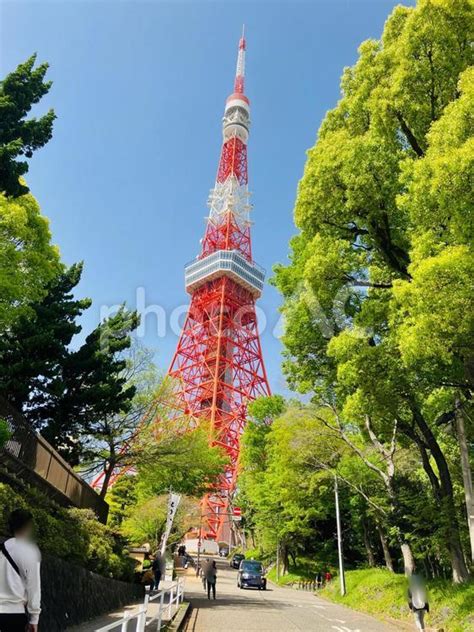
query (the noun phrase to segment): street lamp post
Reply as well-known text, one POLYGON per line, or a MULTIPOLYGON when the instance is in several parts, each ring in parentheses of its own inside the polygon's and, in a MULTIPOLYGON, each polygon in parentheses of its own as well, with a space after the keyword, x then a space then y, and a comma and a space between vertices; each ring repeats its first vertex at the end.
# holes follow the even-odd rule
POLYGON ((276 580, 278 584, 279 578, 279 570, 280 566, 279 553, 279 548, 280 548, 279 544, 279 540, 277 540, 276 557, 276 580))
POLYGON ((340 586, 341 594, 343 597, 346 593, 345 577, 344 568, 343 552, 342 543, 342 535, 339 504, 338 483, 337 475, 334 475, 335 481, 335 499, 336 517, 337 529, 338 551, 339 564, 340 586))
POLYGON ((196 571, 196 575, 199 575, 200 567, 200 558, 202 542, 202 521, 203 515, 202 511, 202 507, 201 505, 200 512, 200 520, 198 538, 198 543, 197 560, 196 571))

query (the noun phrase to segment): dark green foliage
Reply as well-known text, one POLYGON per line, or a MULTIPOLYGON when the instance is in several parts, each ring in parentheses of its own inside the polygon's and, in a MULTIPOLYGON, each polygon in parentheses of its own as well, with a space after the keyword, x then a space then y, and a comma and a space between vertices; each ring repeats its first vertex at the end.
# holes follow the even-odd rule
POLYGON ((10 432, 7 424, 6 421, 0 418, 0 449, 8 440, 10 436, 10 432))
POLYGON ((97 420, 109 415, 128 410, 135 391, 135 387, 126 385, 126 380, 122 374, 126 361, 119 357, 121 352, 130 346, 130 333, 137 327, 139 322, 137 313, 127 311, 123 306, 118 312, 101 323, 86 339, 85 343, 76 351, 71 351, 66 355, 59 378, 52 382, 47 392, 41 420, 48 423, 41 433, 55 446, 59 446, 70 462, 74 463, 79 456, 80 448, 74 437, 70 440, 71 429, 87 433, 87 429, 97 420), (65 441, 68 447, 62 447, 65 441))
POLYGON ((120 356, 121 352, 130 346, 130 333, 138 326, 138 315, 121 307, 118 312, 98 325, 77 350, 70 350, 71 339, 82 330, 76 319, 92 304, 89 299, 75 299, 72 292, 81 279, 82 263, 63 270, 50 285, 45 298, 32 306, 32 313, 23 317, 10 329, 0 333, 0 393, 38 429, 55 448, 73 464, 79 461, 81 446, 77 440, 80 432, 86 432, 90 424, 106 415, 126 411, 135 392, 134 387, 126 386, 122 373, 126 362, 120 356))
POLYGON ((8 536, 6 523, 9 513, 16 508, 27 508, 33 513, 38 544, 42 552, 82 565, 95 572, 120 579, 131 579, 133 572, 133 562, 123 552, 125 543, 109 529, 98 521, 91 510, 67 509, 58 506, 37 490, 29 489, 20 494, 8 485, 0 483, 0 534, 8 536))
POLYGON ((45 82, 44 78, 49 66, 45 63, 34 69, 36 55, 32 55, 25 63, 21 64, 0 83, 0 191, 5 192, 7 196, 12 196, 16 197, 28 193, 29 189, 18 179, 28 172, 28 163, 24 160, 18 160, 19 157, 31 158, 34 151, 44 146, 52 138, 52 131, 55 114, 53 110, 39 118, 25 119, 33 105, 39 102, 43 96, 47 94, 51 86, 51 82, 45 82))
POLYGON ((109 504, 109 515, 108 524, 113 528, 119 528, 126 517, 128 516, 129 510, 136 502, 137 498, 137 491, 136 489, 138 480, 136 476, 122 476, 113 486, 106 499, 109 504))
POLYGON ((0 334, 0 394, 16 408, 21 411, 25 409, 28 401, 33 409, 30 419, 41 418, 41 394, 50 382, 57 379, 68 353, 68 347, 74 335, 82 331, 76 320, 91 304, 90 298, 76 300, 73 296, 73 291, 79 282, 82 274, 82 264, 75 264, 64 270, 47 286, 47 294, 43 300, 32 305, 31 313, 23 315, 14 326, 0 334))

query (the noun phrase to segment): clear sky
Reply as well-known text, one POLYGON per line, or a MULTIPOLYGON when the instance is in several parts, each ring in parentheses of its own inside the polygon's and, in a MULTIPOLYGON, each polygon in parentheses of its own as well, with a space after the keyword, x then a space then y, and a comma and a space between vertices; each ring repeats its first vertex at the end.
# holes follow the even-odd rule
MULTIPOLYGON (((381 0, 334 0, 280 2, 254 1, 239 2, 83 1, 26 1, 0 2, 0 70, 2 76, 36 50, 39 61, 48 61, 54 86, 36 110, 40 113, 52 105, 58 115, 52 141, 31 160, 28 184, 51 222, 53 237, 67 263, 84 260, 85 270, 78 293, 93 298, 93 306, 83 318, 84 334, 98 323, 102 307, 124 302, 134 308, 137 288, 144 288, 145 305, 160 305, 169 316, 158 331, 154 315, 146 316, 144 343, 155 350, 157 363, 166 371, 178 339, 170 326, 170 312, 189 301, 183 287, 183 266, 198 253, 209 189, 214 185, 221 140, 221 120, 225 99, 232 87, 237 45, 242 23, 247 26, 247 93, 251 101, 252 126, 249 147, 249 178, 254 208, 253 247, 255 259, 270 272, 274 262, 286 262, 289 238, 295 231, 292 218, 297 184, 303 172, 306 150, 314 144, 316 132, 326 111, 337 103, 342 68, 355 62, 359 42, 371 37, 379 37, 385 20, 397 2, 381 0)), ((259 305, 268 320, 261 340, 272 389, 280 392, 285 387, 280 368, 281 344, 275 335, 280 297, 275 289, 267 285, 259 305)))

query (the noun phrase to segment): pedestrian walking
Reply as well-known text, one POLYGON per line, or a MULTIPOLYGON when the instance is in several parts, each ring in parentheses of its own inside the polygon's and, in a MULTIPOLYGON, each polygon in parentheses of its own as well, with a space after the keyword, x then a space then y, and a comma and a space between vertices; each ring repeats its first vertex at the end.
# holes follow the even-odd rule
POLYGON ((8 521, 9 530, 12 536, 0 546, 0 632, 37 632, 41 606, 41 595, 40 572, 41 555, 38 548, 33 541, 33 517, 30 512, 22 509, 16 509, 10 515, 8 521))
POLYGON ((328 584, 331 582, 332 578, 331 572, 328 570, 325 574, 325 583, 328 584))
POLYGON ((322 587, 323 581, 323 575, 321 571, 320 570, 317 574, 316 579, 317 588, 319 589, 322 587))
POLYGON ((156 554, 152 564, 153 578, 154 579, 153 588, 154 590, 158 590, 160 582, 162 577, 163 565, 163 558, 159 550, 156 554))
POLYGON ((425 614, 429 612, 429 606, 425 584, 423 578, 417 575, 413 575, 410 579, 408 593, 409 608, 413 613, 417 630, 425 630, 424 620, 425 614))
POLYGON ((215 601, 216 597, 216 588, 217 570, 217 566, 215 561, 208 560, 208 564, 206 564, 205 571, 205 575, 207 586, 207 591, 208 599, 211 599, 211 591, 215 601))

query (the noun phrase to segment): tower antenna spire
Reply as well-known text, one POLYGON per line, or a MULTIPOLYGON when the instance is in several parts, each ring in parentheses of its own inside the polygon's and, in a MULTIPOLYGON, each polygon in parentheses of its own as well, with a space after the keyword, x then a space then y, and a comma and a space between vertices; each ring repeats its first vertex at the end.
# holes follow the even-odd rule
POLYGON ((234 93, 244 94, 245 61, 246 42, 245 35, 245 24, 242 27, 242 35, 239 41, 238 53, 237 62, 236 73, 234 85, 234 93))

